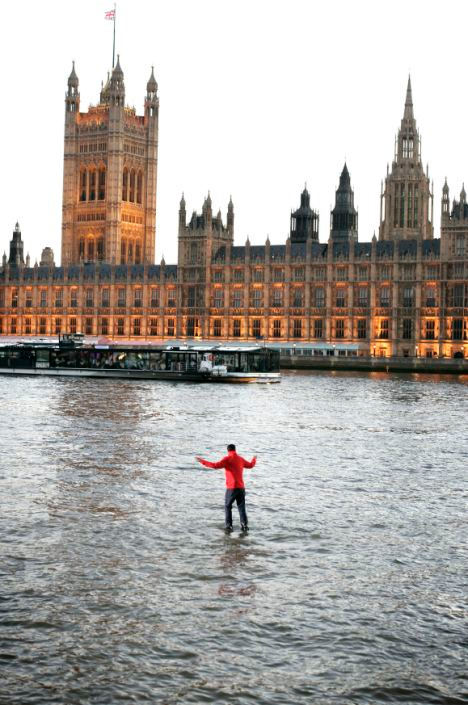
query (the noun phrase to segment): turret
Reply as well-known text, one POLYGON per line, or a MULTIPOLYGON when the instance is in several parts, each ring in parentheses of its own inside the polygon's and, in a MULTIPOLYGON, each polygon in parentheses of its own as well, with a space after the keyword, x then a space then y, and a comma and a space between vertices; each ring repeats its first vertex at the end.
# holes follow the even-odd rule
POLYGON ((45 247, 42 251, 41 257, 40 266, 45 266, 54 267, 55 265, 54 258, 54 254, 52 248, 48 247, 45 247))
POLYGON ((20 227, 18 221, 13 232, 13 237, 10 243, 10 247, 8 263, 18 266, 24 264, 24 260, 23 253, 24 247, 23 243, 21 239, 21 232, 20 227))
POLYGON ((354 193, 351 187, 349 171, 345 162, 340 178, 339 186, 336 192, 335 206, 331 213, 331 237, 333 241, 343 241, 350 240, 357 241, 358 237, 358 215, 354 205, 354 193))
POLYGON ((182 193, 182 197, 180 202, 179 215, 179 229, 181 228, 185 228, 186 224, 186 204, 184 196, 182 193))
POLYGON ((152 67, 150 77, 147 84, 147 89, 145 101, 145 118, 148 119, 156 116, 158 112, 159 100, 157 94, 158 89, 158 85, 154 76, 154 67, 152 67))
POLYGON ((231 238, 233 238, 234 232, 234 209, 232 199, 232 195, 228 204, 227 217, 227 228, 231 238))
POLYGON ((209 192, 208 195, 204 202, 202 212, 204 217, 205 227, 211 227, 212 221, 212 202, 211 197, 209 192))
POLYGON ((450 213, 450 205, 449 188, 447 182, 447 178, 445 178, 445 182, 442 191, 442 204, 441 211, 442 219, 449 217, 450 213))
POLYGON ((464 188, 464 183, 462 186, 462 189, 460 193, 460 207, 463 208, 466 203, 466 192, 464 188))
POLYGON ((66 113, 69 113, 73 115, 79 112, 80 99, 80 95, 78 90, 79 86, 79 81, 77 75, 75 71, 75 63, 73 60, 72 65, 72 70, 70 75, 68 79, 68 87, 65 100, 66 104, 66 113))
POLYGON ((300 198, 300 208, 291 213, 290 228, 290 238, 292 243, 304 243, 310 239, 318 242, 319 217, 317 212, 311 209, 310 204, 310 194, 305 186, 300 198))
POLYGON ((112 72, 109 87, 109 95, 110 103, 113 105, 124 107, 125 103, 125 94, 124 75, 120 66, 119 55, 118 56, 116 65, 112 72))

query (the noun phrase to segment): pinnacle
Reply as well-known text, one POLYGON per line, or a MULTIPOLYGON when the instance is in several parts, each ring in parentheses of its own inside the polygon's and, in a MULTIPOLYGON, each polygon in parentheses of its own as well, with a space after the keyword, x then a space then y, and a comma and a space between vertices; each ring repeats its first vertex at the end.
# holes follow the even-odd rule
POLYGON ((411 78, 412 77, 408 76, 408 80, 406 96, 405 103, 404 118, 412 120, 414 119, 413 112, 412 88, 411 85, 411 78))

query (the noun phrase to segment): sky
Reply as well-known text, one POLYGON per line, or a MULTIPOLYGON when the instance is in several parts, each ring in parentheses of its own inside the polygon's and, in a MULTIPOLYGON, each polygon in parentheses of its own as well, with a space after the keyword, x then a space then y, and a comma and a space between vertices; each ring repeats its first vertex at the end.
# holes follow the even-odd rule
MULTIPOLYGON (((408 74, 412 81, 414 111, 422 141, 422 159, 434 184, 435 236, 439 237, 441 188, 447 176, 451 198, 457 197, 468 174, 467 148, 468 94, 466 87, 466 31, 468 11, 466 0, 424 1, 326 0, 117 0, 116 48, 125 77, 126 101, 142 115, 147 80, 154 64, 160 103, 156 259, 176 264, 179 201, 184 192, 188 213, 199 211, 209 191, 215 212, 220 208, 225 221, 230 195, 235 207, 235 244, 263 244, 268 236, 272 244, 284 243, 289 232, 290 212, 297 208, 305 183, 310 193, 312 207, 320 212, 320 242, 328 240, 330 215, 343 164, 347 162, 359 217, 359 240, 368 241, 378 232, 381 182, 394 155, 394 141, 403 113, 408 74)), ((112 64, 112 22, 103 18, 114 4, 105 0, 24 0, 4 6, 0 34, 1 146, 0 195, 0 252, 7 251, 16 220, 33 264, 46 245, 53 248, 57 265, 60 259, 63 158, 64 98, 73 59, 80 82, 81 111, 98 102, 101 84, 112 64)))

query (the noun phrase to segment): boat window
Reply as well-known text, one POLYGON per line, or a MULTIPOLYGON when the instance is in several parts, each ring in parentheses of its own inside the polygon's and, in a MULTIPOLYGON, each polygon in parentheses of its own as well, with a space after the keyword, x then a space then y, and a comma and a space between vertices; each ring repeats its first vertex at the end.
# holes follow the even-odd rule
POLYGON ((40 349, 36 351, 36 357, 37 361, 45 362, 49 362, 49 359, 50 353, 49 349, 40 349))
POLYGON ((51 360, 51 366, 64 367, 76 367, 76 354, 75 350, 59 350, 51 360))
POLYGON ((155 370, 165 369, 165 361, 162 352, 151 352, 148 354, 149 360, 149 369, 154 371, 155 370))

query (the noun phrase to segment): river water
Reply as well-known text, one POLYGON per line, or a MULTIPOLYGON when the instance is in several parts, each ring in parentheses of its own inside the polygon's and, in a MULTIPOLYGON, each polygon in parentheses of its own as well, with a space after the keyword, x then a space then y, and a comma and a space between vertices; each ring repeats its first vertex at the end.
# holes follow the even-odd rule
POLYGON ((10 705, 49 704, 78 705, 225 703, 244 705, 422 703, 448 705, 468 702, 467 657, 467 443, 468 379, 368 374, 286 373, 280 385, 225 386, 103 380, 0 378, 1 435, 0 552, 0 704, 10 705), (246 472, 250 535, 223 535, 223 473, 198 466, 195 454, 217 460, 231 441, 245 457, 258 454, 257 468, 246 472))

